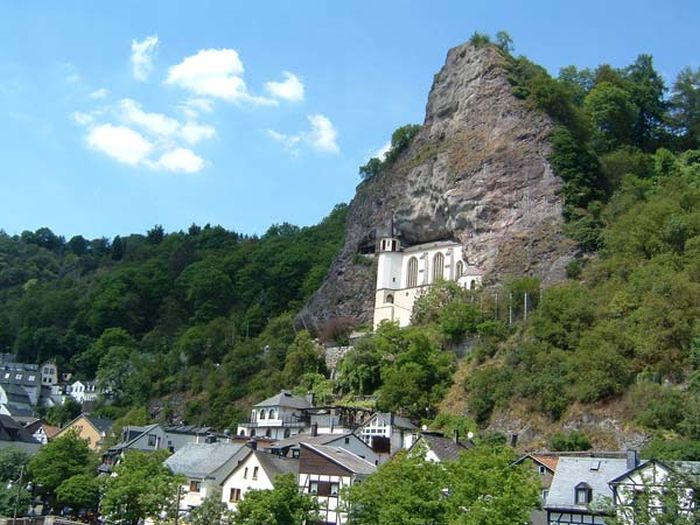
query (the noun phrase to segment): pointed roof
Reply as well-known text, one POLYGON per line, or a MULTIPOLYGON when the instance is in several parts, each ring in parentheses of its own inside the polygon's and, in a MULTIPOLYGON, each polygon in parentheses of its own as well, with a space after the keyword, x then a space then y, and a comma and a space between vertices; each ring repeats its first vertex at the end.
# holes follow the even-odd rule
POLYGON ((287 390, 281 390, 279 393, 254 405, 254 407, 260 408, 265 407, 275 407, 277 406, 300 409, 313 408, 313 406, 306 398, 295 396, 287 390))
POLYGON ((575 488, 583 482, 591 489, 593 502, 602 498, 612 498, 613 494, 609 484, 610 480, 615 479, 628 471, 626 458, 592 457, 577 457, 563 456, 558 459, 557 466, 547 498, 545 508, 553 510, 577 510, 589 512, 587 504, 576 504, 575 499, 575 488))
POLYGON ((352 431, 341 434, 321 434, 314 436, 309 434, 301 433, 291 437, 273 442, 269 448, 273 449, 277 449, 289 447, 298 447, 302 443, 321 445, 326 445, 334 441, 353 435, 352 431))
POLYGON ((188 443, 165 460, 165 464, 174 474, 183 474, 189 477, 196 478, 204 478, 208 477, 236 455, 240 451, 244 445, 239 443, 188 443))
POLYGON ((409 451, 413 450, 419 442, 425 443, 428 447, 437 457, 440 462, 457 460, 462 453, 474 447, 474 444, 470 441, 461 441, 444 437, 443 433, 433 432, 421 432, 419 438, 414 442, 409 451))
POLYGON ((343 448, 325 445, 314 445, 301 442, 302 449, 307 449, 320 455, 347 470, 355 474, 366 475, 372 475, 376 470, 376 466, 364 459, 343 448))

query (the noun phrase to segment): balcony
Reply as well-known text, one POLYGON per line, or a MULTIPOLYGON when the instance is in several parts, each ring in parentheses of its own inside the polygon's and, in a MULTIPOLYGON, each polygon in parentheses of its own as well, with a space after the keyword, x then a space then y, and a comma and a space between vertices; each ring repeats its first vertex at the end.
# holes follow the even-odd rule
POLYGON ((275 419, 249 419, 248 421, 239 423, 239 427, 250 428, 302 428, 307 426, 310 424, 304 418, 296 417, 287 417, 289 418, 275 419))

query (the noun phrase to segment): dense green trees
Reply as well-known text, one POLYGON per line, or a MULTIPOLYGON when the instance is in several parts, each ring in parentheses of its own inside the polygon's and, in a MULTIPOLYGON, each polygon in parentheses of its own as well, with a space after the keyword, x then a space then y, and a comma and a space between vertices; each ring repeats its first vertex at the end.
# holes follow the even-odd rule
POLYGON ((233 525, 302 525, 315 522, 317 516, 318 502, 312 497, 306 494, 300 493, 295 476, 291 474, 283 474, 276 477, 273 483, 274 487, 272 490, 253 490, 246 493, 245 498, 238 505, 232 519, 233 525))
POLYGON ((361 483, 353 485, 348 493, 349 523, 355 525, 430 525, 438 523, 468 525, 503 525, 528 522, 530 512, 538 503, 538 483, 532 476, 530 471, 520 467, 510 466, 513 459, 512 450, 482 446, 465 453, 456 461, 441 464, 427 461, 415 455, 401 453, 393 460, 381 466, 376 473, 361 483))
POLYGON ((108 520, 113 520, 130 525, 134 525, 147 518, 159 518, 162 512, 172 516, 175 510, 175 503, 178 487, 181 481, 177 476, 173 475, 162 463, 169 453, 164 449, 153 453, 146 453, 138 451, 128 452, 114 470, 115 476, 108 477, 104 483, 104 491, 100 504, 101 513, 106 516, 108 520))

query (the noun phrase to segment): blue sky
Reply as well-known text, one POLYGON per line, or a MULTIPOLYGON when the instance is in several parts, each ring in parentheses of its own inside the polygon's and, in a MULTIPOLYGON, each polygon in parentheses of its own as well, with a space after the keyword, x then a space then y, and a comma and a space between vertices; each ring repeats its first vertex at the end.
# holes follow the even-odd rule
POLYGON ((421 121, 433 75, 441 68, 447 49, 466 40, 476 30, 493 34, 503 28, 511 34, 518 54, 524 54, 556 73, 563 66, 627 65, 643 52, 654 54, 656 68, 671 82, 682 66, 700 67, 700 9, 696 1, 575 2, 461 1, 297 1, 97 2, 0 2, 0 228, 10 233, 46 226, 67 237, 78 233, 91 237, 143 232, 158 223, 169 231, 183 229, 193 222, 217 224, 246 233, 263 233, 271 223, 315 224, 337 203, 351 200, 358 180, 357 167, 384 145, 395 127, 421 121))

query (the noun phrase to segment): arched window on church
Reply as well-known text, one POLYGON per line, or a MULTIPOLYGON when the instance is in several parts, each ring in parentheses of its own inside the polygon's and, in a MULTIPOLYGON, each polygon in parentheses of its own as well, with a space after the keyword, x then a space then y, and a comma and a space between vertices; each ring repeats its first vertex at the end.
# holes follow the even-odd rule
POLYGON ((477 283, 476 279, 472 279, 470 286, 471 291, 472 290, 475 290, 477 285, 477 283))
POLYGON ((394 300, 394 298, 392 294, 388 294, 385 299, 385 303, 388 303, 393 304, 394 300))
POLYGON ((433 264, 432 281, 436 282, 443 279, 444 275, 444 257, 442 253, 438 252, 433 258, 433 264))
POLYGON ((265 409, 262 409, 260 412, 260 414, 259 419, 262 420, 266 419, 266 413, 265 409))
POLYGON ((270 409, 268 416, 268 419, 275 419, 275 411, 274 409, 270 409))
POLYGON ((464 266, 462 261, 458 261, 456 265, 455 279, 457 279, 461 278, 464 272, 464 266))
POLYGON ((418 261, 416 257, 411 257, 408 262, 407 279, 407 287, 416 287, 418 282, 418 261))

